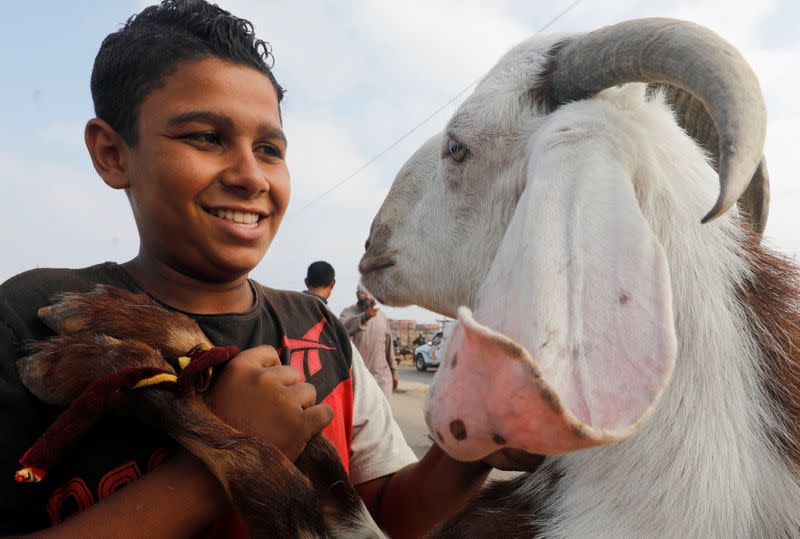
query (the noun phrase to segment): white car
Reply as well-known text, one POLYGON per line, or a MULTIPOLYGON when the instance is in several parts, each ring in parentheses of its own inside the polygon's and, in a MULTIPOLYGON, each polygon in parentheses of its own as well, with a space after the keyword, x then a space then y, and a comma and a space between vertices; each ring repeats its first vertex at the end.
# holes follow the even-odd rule
POLYGON ((446 346, 450 333, 450 325, 447 320, 444 324, 444 330, 436 333, 428 343, 419 346, 415 349, 414 358, 415 367, 419 371, 426 371, 428 367, 439 367, 441 358, 443 359, 446 346))

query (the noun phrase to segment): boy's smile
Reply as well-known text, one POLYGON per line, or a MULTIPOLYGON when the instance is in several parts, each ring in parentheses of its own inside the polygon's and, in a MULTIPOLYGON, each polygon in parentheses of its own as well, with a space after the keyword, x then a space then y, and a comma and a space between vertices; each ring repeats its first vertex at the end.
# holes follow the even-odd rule
POLYGON ((253 68, 212 58, 193 62, 182 62, 165 80, 164 85, 151 91, 143 101, 138 112, 138 143, 125 152, 128 192, 141 239, 140 256, 196 279, 217 282, 237 280, 248 273, 263 257, 278 229, 288 204, 290 191, 289 175, 285 157, 287 142, 282 130, 276 91, 267 76, 253 68))

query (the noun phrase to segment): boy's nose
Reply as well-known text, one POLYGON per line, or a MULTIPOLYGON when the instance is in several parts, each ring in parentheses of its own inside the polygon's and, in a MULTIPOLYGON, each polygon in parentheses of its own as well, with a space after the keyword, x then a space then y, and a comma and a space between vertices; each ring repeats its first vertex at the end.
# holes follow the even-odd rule
POLYGON ((225 170, 221 176, 221 181, 226 187, 243 192, 246 196, 251 197, 269 190, 269 181, 265 167, 261 164, 252 151, 248 149, 249 150, 238 153, 232 161, 229 167, 225 170))

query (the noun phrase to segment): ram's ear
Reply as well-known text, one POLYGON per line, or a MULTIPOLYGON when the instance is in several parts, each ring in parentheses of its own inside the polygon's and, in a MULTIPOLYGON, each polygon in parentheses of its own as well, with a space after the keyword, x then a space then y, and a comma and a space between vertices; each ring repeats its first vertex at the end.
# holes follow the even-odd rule
POLYGON ((554 455, 623 439, 635 432, 652 410, 671 376, 676 348, 669 273, 665 254, 641 213, 634 192, 631 171, 614 156, 622 155, 597 137, 555 128, 533 148, 529 164, 527 184, 479 295, 474 320, 468 309, 462 309, 426 405, 426 416, 430 429, 447 452, 461 460, 479 459, 506 445, 535 453, 554 455))

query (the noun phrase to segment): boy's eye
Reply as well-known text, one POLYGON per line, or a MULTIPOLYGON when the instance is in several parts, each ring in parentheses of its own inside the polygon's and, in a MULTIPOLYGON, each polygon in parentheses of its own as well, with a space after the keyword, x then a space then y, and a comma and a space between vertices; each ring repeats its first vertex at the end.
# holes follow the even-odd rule
POLYGON ((281 149, 273 145, 269 144, 262 145, 256 146, 255 151, 266 155, 272 157, 282 157, 283 153, 281 149))
POLYGON ((183 138, 189 140, 204 143, 217 145, 221 143, 221 136, 214 132, 201 132, 199 133, 193 133, 183 136, 183 138))

